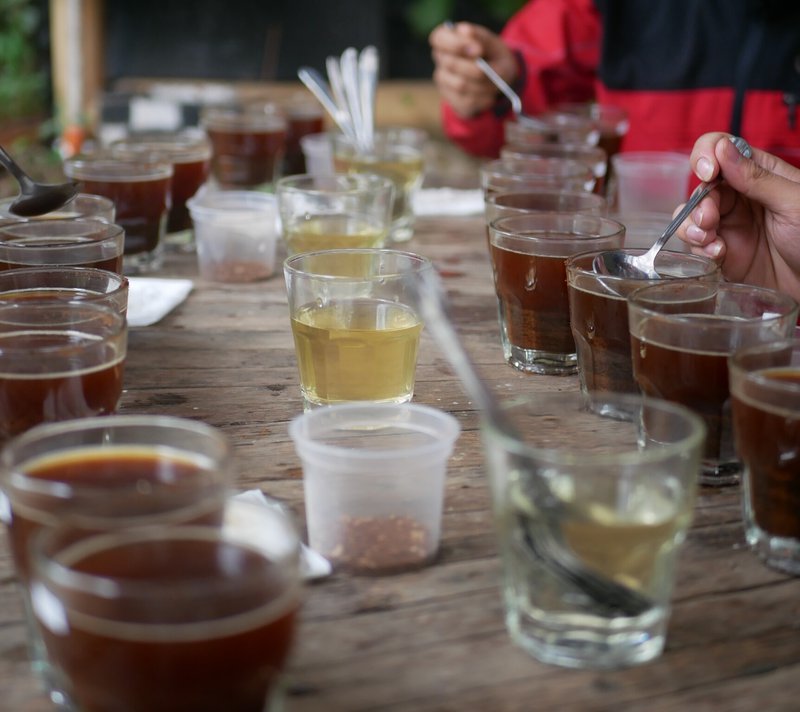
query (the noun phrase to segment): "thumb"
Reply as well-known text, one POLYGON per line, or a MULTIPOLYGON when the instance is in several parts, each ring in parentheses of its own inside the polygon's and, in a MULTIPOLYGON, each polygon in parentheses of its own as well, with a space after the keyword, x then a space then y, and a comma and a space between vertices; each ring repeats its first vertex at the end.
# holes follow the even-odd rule
POLYGON ((786 208, 797 203, 800 198, 800 185, 779 175, 760 163, 761 152, 754 152, 753 158, 745 158, 727 137, 718 141, 715 147, 715 155, 719 163, 720 173, 728 184, 738 192, 774 212, 784 212, 786 208))

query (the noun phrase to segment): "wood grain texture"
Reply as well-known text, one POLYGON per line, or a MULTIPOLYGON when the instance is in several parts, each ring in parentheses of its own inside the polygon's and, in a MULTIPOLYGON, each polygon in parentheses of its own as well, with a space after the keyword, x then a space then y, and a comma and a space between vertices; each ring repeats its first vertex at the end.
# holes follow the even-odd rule
MULTIPOLYGON (((573 710, 620 710, 662 712, 693 710, 776 711, 800 709, 800 581, 766 569, 744 545, 739 492, 737 488, 700 491, 690 537, 681 552, 666 651, 659 660, 641 667, 609 672, 577 671, 542 665, 512 645, 505 630, 499 588, 500 568, 496 553, 477 412, 428 334, 422 340, 415 400, 453 413, 463 429, 449 464, 440 555, 431 567, 395 576, 371 578, 337 574, 307 587, 299 636, 288 674, 288 712, 379 710, 402 712, 573 710)), ((239 487, 260 489, 285 501, 304 522, 301 468, 287 433, 287 423, 302 410, 282 275, 251 285, 218 285, 198 280, 191 256, 169 256, 164 275, 194 276, 197 285, 185 303, 154 327, 132 329, 121 412, 165 414, 201 419, 224 430, 236 445, 239 487)), ((483 224, 479 218, 421 219, 414 240, 403 247, 431 257, 443 271, 458 328, 484 377, 499 394, 577 389, 577 378, 526 376, 503 364, 483 224)), ((18 712, 41 712, 52 708, 27 665, 21 606, 3 532, 0 543, 0 709, 18 712)))

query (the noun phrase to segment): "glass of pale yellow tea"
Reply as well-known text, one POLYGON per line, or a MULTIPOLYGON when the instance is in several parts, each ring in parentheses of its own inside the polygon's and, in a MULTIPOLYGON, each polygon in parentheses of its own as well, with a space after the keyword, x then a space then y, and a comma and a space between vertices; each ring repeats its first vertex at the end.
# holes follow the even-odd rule
POLYGON ((418 348, 423 322, 416 308, 416 286, 423 272, 434 268, 428 259, 411 253, 391 250, 363 248, 319 251, 290 256, 284 263, 291 323, 305 408, 348 402, 366 401, 396 403, 410 401, 413 395, 418 348))
POLYGON ((381 175, 391 180, 395 188, 390 237, 393 242, 403 242, 412 238, 414 228, 413 197, 422 183, 424 167, 424 147, 420 141, 407 138, 402 132, 396 130, 376 131, 372 145, 368 148, 360 146, 344 135, 334 135, 333 140, 334 167, 337 172, 354 174, 369 173, 381 175))
POLYGON ((330 249, 383 247, 391 222, 394 186, 390 179, 377 175, 355 175, 337 174, 317 176, 308 174, 285 176, 275 185, 283 237, 290 255, 299 253, 330 249))

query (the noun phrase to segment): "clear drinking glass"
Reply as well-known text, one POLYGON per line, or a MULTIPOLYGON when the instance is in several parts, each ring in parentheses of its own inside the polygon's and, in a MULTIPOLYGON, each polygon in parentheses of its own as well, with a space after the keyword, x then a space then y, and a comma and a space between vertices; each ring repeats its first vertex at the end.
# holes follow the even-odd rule
POLYGON ((282 671, 290 653, 301 596, 298 535, 288 517, 281 510, 251 504, 261 521, 258 528, 192 524, 137 526, 89 534, 72 528, 69 521, 54 529, 43 532, 33 541, 31 605, 48 658, 53 686, 65 706, 74 710, 113 709, 123 700, 125 709, 164 712, 175 710, 246 712, 278 708, 282 671))
POLYGON ((125 233, 122 226, 91 218, 77 218, 64 220, 45 220, 16 222, 0 225, 0 271, 20 268, 50 266, 88 267, 106 270, 122 274, 125 233))
MULTIPOLYGON (((595 271, 594 262, 600 251, 591 251, 567 258, 566 265, 571 328, 577 351, 578 371, 582 388, 586 393, 597 390, 638 393, 640 389, 633 376, 628 315, 627 297, 635 290, 654 281, 603 274, 595 271)), ((684 253, 663 250, 656 256, 655 267, 662 279, 683 279, 688 278, 716 281, 720 280, 720 267, 709 258, 684 253)), ((641 255, 645 249, 625 249, 626 254, 641 255)))
POLYGON ((369 173, 381 175, 391 180, 395 187, 390 236, 394 242, 403 242, 409 240, 413 235, 414 220, 413 205, 413 197, 423 181, 424 161, 423 150, 412 141, 405 138, 397 132, 382 133, 377 131, 371 148, 360 147, 343 135, 338 134, 333 136, 334 165, 337 172, 352 173, 369 173))
POLYGON ((122 393, 124 368, 127 346, 127 330, 125 318, 115 306, 89 301, 60 301, 0 303, 0 443, 39 424, 114 413, 122 393))
POLYGON ((106 197, 113 201, 116 209, 116 221, 125 231, 124 268, 127 273, 149 272, 157 270, 161 266, 163 245, 171 199, 171 184, 174 171, 170 162, 147 160, 122 160, 99 154, 74 157, 66 160, 63 167, 67 176, 80 182, 85 192, 106 197))
POLYGON ((737 350, 728 358, 735 447, 743 467, 743 500, 746 539, 751 547, 767 565, 795 576, 800 575, 800 426, 800 339, 794 338, 737 350))
POLYGON ((511 429, 485 422, 483 432, 503 573, 506 625, 514 642, 543 662, 577 668, 613 668, 646 662, 659 656, 664 646, 678 551, 692 519, 704 426, 702 420, 683 406, 627 394, 599 393, 604 407, 599 409, 579 392, 567 391, 515 397, 500 405, 511 429))
POLYGON ((106 304, 117 310, 121 315, 126 316, 128 302, 129 282, 127 278, 115 272, 91 268, 77 267, 42 267, 0 271, 0 303, 20 303, 66 301, 88 301, 106 304))
POLYGON ((603 217, 584 213, 532 213, 495 219, 489 224, 490 248, 498 306, 504 357, 510 365, 525 372, 558 375, 574 374, 577 369, 576 346, 570 328, 565 260, 572 255, 592 249, 603 250, 621 247, 624 239, 624 228, 621 224, 603 217))
POLYGON ((377 249, 348 249, 304 253, 288 258, 284 266, 292 328, 303 396, 306 407, 352 401, 404 402, 412 399, 419 342, 423 324, 416 308, 416 285, 422 272, 434 268, 426 258, 407 252, 377 249))
POLYGON ((773 290, 749 285, 691 280, 669 280, 635 290, 628 298, 629 326, 634 377, 645 395, 678 402, 692 409, 704 419, 708 430, 700 482, 707 485, 725 485, 737 483, 742 465, 735 454, 732 437, 728 358, 738 348, 766 343, 790 337, 794 331, 798 314, 798 304, 789 296, 773 290))
POLYGON ((303 174, 285 177, 277 182, 276 191, 284 239, 289 254, 329 249, 383 247, 391 225, 394 185, 391 180, 382 176, 366 174, 316 176, 303 174))
POLYGON ((532 156, 521 159, 498 159, 485 164, 480 168, 481 185, 486 195, 496 192, 536 192, 543 190, 583 191, 592 192, 596 181, 593 170, 583 162, 567 158, 541 158, 532 156))

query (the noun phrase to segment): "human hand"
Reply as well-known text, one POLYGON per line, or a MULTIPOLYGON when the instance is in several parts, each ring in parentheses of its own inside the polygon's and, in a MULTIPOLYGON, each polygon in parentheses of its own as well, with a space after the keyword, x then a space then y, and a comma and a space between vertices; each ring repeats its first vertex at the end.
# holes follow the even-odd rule
POLYGON ((518 72, 517 61, 512 51, 499 36, 482 26, 464 22, 454 24, 446 23, 438 26, 430 33, 429 40, 435 65, 433 79, 443 100, 449 104, 458 115, 468 118, 492 107, 497 99, 497 90, 475 63, 476 58, 483 57, 501 77, 510 84, 516 80, 518 72))
POLYGON ((723 276, 730 281, 753 284, 777 289, 800 299, 800 171, 769 153, 755 148, 751 160, 742 156, 730 140, 729 133, 714 132, 705 134, 697 140, 691 154, 690 164, 698 177, 705 182, 720 174, 725 180, 702 201, 678 231, 678 237, 691 246, 691 252, 710 257, 721 264, 723 276))

